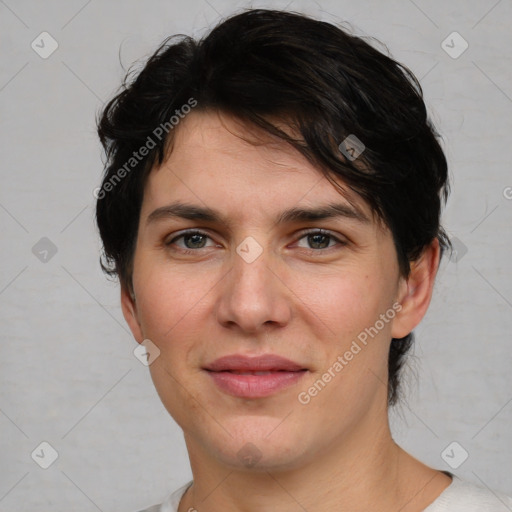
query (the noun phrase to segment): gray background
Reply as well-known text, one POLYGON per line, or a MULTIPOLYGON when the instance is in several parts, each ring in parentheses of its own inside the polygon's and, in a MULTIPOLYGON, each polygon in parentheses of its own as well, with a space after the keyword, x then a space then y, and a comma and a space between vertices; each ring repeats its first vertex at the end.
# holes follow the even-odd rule
POLYGON ((191 476, 181 431, 162 407, 147 370, 133 354, 136 344, 122 318, 117 284, 106 280, 98 265, 99 243, 93 222, 94 190, 99 184, 103 165, 94 127, 96 112, 118 87, 124 71, 134 60, 144 58, 168 35, 179 32, 198 36, 222 18, 248 5, 295 9, 329 21, 350 20, 358 34, 373 35, 387 44, 394 57, 408 65, 421 80, 432 116, 443 135, 454 187, 443 218, 448 232, 456 239, 457 255, 443 262, 430 311, 417 332, 417 343, 407 379, 407 402, 391 413, 395 439, 421 460, 437 468, 451 470, 470 481, 512 494, 511 466, 512 452, 512 400, 510 343, 512 295, 511 265, 512 183, 510 160, 512 125, 512 76, 510 62, 512 7, 510 0, 492 1, 398 0, 394 1, 240 2, 219 0, 133 1, 46 1, 0 0, 0 42, 1 168, 0 215, 1 228, 0 303, 1 332, 0 355, 0 511, 133 511, 161 500, 191 476), (51 49, 51 41, 38 36, 45 30, 58 42, 58 49, 45 60, 31 48, 32 40, 44 51, 51 49), (458 35, 440 43, 456 30, 470 46, 457 59, 447 53, 462 48, 458 35), (51 449, 38 446, 46 440, 59 456, 47 470, 35 463, 51 462, 51 449), (455 470, 440 455, 455 440, 458 444, 444 452, 452 466, 470 456, 455 470))

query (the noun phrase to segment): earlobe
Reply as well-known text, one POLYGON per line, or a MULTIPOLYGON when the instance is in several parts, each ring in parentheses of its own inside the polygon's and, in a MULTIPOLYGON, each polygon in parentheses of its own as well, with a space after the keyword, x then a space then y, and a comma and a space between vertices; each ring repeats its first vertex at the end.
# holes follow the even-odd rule
POLYGON ((129 326, 132 333, 136 341, 140 344, 144 339, 138 315, 137 307, 135 295, 126 285, 122 284, 121 287, 121 305, 124 317, 129 326))
POLYGON ((410 333, 420 322, 425 315, 431 300, 435 279, 439 265, 440 255, 440 247, 437 237, 423 252, 417 260, 411 263, 411 270, 408 278, 402 280, 399 287, 398 302, 402 305, 402 309, 393 322, 392 333, 392 338, 402 338, 410 333))

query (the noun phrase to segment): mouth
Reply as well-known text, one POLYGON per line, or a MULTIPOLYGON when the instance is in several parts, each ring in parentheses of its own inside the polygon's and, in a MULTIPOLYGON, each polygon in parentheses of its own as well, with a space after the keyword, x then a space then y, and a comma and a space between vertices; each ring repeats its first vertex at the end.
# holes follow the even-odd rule
MULTIPOLYGON (((267 375, 279 372, 284 372, 288 370, 280 370, 274 369, 276 370, 268 371, 253 371, 231 370, 222 370, 222 372, 227 372, 232 373, 238 375, 267 375)), ((302 370, 297 370, 300 371, 302 370)))
POLYGON ((271 354, 255 357, 234 354, 220 358, 204 368, 218 389, 229 395, 244 398, 261 398, 270 396, 295 384, 307 373, 308 369, 295 362, 279 356, 271 354))

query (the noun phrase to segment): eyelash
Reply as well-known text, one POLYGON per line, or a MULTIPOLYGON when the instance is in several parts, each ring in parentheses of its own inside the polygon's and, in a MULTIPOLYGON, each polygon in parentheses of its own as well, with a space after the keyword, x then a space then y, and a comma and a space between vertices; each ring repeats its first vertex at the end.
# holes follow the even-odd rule
MULTIPOLYGON (((326 236, 335 241, 342 247, 348 244, 344 241, 335 236, 329 231, 321 229, 314 229, 303 233, 298 240, 301 240, 310 235, 318 234, 326 236)), ((164 244, 169 247, 178 240, 186 236, 200 235, 212 239, 207 233, 197 230, 192 230, 183 232, 164 244)), ((322 249, 301 249, 309 254, 313 254, 324 253, 336 247, 335 246, 322 249)), ((189 249, 177 248, 183 254, 190 254, 195 253, 204 248, 193 249, 189 249)))

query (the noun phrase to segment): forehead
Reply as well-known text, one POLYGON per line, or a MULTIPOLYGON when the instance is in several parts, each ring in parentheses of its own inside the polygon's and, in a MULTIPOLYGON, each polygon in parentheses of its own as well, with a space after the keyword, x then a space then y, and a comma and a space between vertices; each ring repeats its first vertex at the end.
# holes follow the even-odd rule
MULTIPOLYGON (((349 205, 372 219, 372 213, 368 205, 356 194, 348 189, 337 176, 335 181, 343 188, 343 192, 326 178, 324 173, 288 143, 225 114, 194 111, 179 123, 169 148, 167 159, 150 173, 146 187, 144 202, 156 208, 175 198, 230 209, 240 217, 253 215, 258 211, 275 212, 292 205, 316 205, 335 202, 349 205)), ((279 127, 291 133, 283 122, 279 127)))

